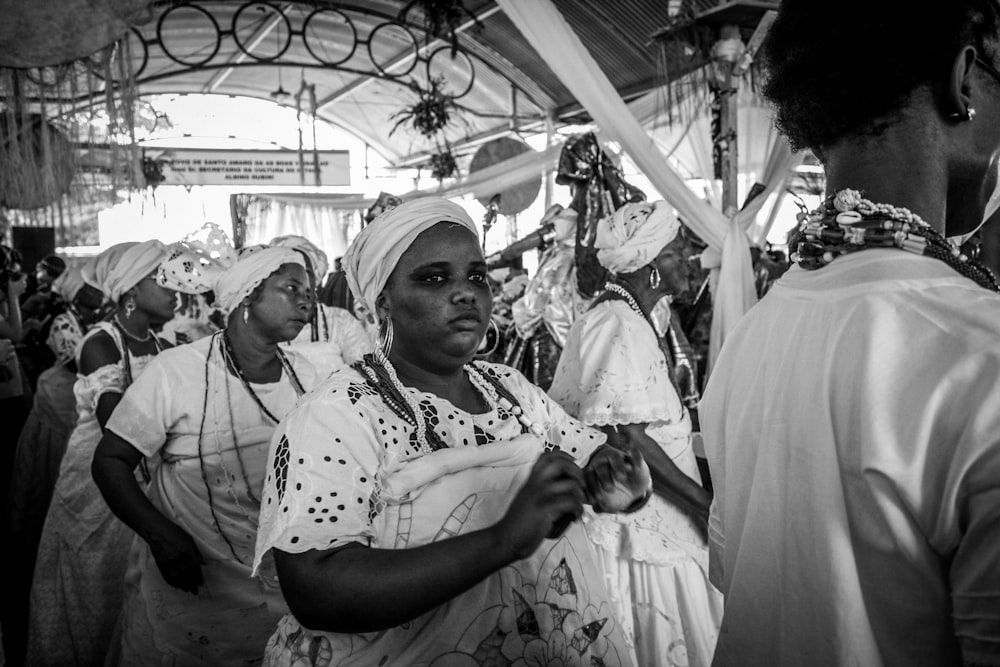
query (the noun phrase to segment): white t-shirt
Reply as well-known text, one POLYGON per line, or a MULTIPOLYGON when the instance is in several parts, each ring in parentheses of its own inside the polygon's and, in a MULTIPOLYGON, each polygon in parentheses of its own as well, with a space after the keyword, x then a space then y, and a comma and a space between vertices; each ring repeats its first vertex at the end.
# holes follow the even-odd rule
POLYGON ((713 569, 727 602, 715 665, 954 665, 963 660, 1000 665, 1000 299, 939 261, 894 250, 869 250, 840 258, 817 272, 792 268, 726 340, 699 411, 716 494, 710 529, 713 569))

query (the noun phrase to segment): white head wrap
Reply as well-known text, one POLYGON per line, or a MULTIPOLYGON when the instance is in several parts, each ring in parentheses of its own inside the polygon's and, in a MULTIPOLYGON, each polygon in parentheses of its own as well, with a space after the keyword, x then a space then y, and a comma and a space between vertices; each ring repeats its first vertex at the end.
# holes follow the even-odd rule
POLYGON ((166 257, 167 253, 165 246, 159 241, 127 242, 112 246, 101 253, 94 262, 93 278, 97 287, 114 303, 118 303, 122 295, 155 270, 166 257))
POLYGON ((451 222, 461 225, 478 237, 478 232, 472 220, 462 207, 445 199, 434 197, 428 197, 409 201, 381 214, 358 234, 342 259, 342 263, 351 292, 372 314, 376 313, 375 302, 400 258, 420 233, 441 222, 451 222))
POLYGON ((319 283, 326 277, 329 267, 328 259, 326 253, 306 238, 301 236, 293 235, 286 235, 273 238, 269 244, 271 247, 288 247, 305 253, 309 258, 316 281, 319 283))
POLYGON ((213 223, 207 223, 198 230, 186 236, 180 241, 169 246, 167 258, 161 263, 157 276, 157 283, 170 289, 188 294, 202 294, 213 289, 214 284, 218 277, 236 261, 237 253, 223 230, 213 223))
POLYGON ((275 247, 251 251, 244 254, 228 269, 217 278, 214 285, 217 305, 226 313, 230 313, 238 307, 241 301, 252 293, 254 289, 284 264, 296 264, 305 268, 305 263, 301 254, 289 248, 275 247))
POLYGON ((67 303, 71 303, 79 291, 84 285, 84 279, 79 265, 74 265, 67 268, 52 284, 52 289, 67 303))
POLYGON ((631 273, 649 264, 677 235, 680 229, 680 223, 669 205, 663 201, 653 203, 643 202, 626 204, 598 222, 594 247, 598 249, 597 258, 601 265, 615 273, 631 273))

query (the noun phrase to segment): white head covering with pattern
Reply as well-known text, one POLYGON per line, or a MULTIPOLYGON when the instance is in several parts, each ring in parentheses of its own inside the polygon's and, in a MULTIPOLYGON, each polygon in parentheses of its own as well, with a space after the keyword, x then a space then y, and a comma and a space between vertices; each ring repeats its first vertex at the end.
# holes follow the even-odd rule
POLYGON ((381 214, 356 237, 344 256, 342 262, 351 292, 371 313, 376 314, 375 302, 403 253, 407 250, 420 233, 441 222, 451 222, 461 225, 470 231, 478 238, 478 232, 473 221, 461 206, 442 198, 427 197, 409 201, 381 214))
POLYGON ((651 263, 655 258, 679 233, 681 225, 669 204, 662 200, 655 202, 628 203, 598 222, 594 247, 598 249, 597 258, 600 264, 616 274, 633 272, 651 263))
POLYGON ((214 223, 206 223, 201 228, 168 247, 168 256, 160 266, 157 276, 158 284, 173 290, 189 294, 202 294, 211 290, 219 276, 236 261, 237 253, 224 231, 214 223))
POLYGON ((284 264, 296 264, 305 268, 305 261, 300 253, 290 248, 253 246, 243 250, 238 260, 215 280, 214 289, 217 305, 227 314, 236 309, 242 300, 251 294, 253 290, 284 264))

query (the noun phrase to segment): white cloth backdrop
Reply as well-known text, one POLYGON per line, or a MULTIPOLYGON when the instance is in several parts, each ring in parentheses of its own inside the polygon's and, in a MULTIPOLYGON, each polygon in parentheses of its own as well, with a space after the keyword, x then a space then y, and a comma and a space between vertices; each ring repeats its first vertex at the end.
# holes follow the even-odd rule
POLYGON ((721 255, 714 309, 708 363, 713 362, 726 335, 756 300, 748 242, 740 219, 730 220, 697 196, 671 167, 580 40, 550 0, 496 0, 498 4, 561 81, 587 110, 605 135, 619 143, 662 196, 674 206, 690 227, 721 255))
POLYGON ((275 237, 285 235, 302 235, 318 246, 326 253, 332 270, 334 258, 343 256, 348 244, 349 231, 358 219, 357 209, 343 208, 337 199, 321 195, 282 195, 254 194, 247 212, 246 244, 266 243, 275 237))

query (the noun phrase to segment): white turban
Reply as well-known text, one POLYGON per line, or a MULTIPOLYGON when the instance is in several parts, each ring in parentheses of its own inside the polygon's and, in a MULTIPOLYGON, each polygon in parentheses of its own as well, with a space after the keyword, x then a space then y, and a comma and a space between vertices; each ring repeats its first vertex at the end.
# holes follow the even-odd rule
POLYGON ((74 265, 67 268, 52 284, 52 289, 67 303, 71 303, 79 291, 85 285, 81 269, 79 265, 74 265))
POLYGON ((309 258, 312 270, 317 283, 321 282, 326 276, 329 266, 328 259, 326 253, 306 238, 301 236, 293 235, 286 235, 273 238, 269 244, 271 247, 288 247, 305 253, 309 258))
POLYGON ((114 303, 118 303, 122 295, 155 270, 166 257, 168 251, 160 241, 152 240, 143 242, 129 242, 117 244, 104 251, 96 258, 92 274, 95 285, 114 303))
POLYGON ((217 305, 226 313, 230 313, 238 307, 241 301, 252 293, 254 289, 284 264, 296 264, 305 268, 305 263, 301 254, 289 248, 273 247, 252 251, 241 255, 237 261, 216 279, 214 286, 217 305))
POLYGON ((680 223, 669 205, 662 200, 653 203, 643 202, 625 204, 611 215, 602 219, 598 223, 594 247, 598 249, 597 258, 602 266, 616 274, 633 272, 651 263, 654 259, 677 235, 680 229, 680 223))
POLYGON ((375 302, 384 287, 400 258, 420 233, 441 222, 451 222, 461 225, 478 237, 478 232, 472 220, 462 207, 445 199, 434 197, 427 197, 410 201, 382 213, 370 224, 362 230, 349 247, 342 261, 348 284, 355 298, 372 313, 376 313, 375 302))

